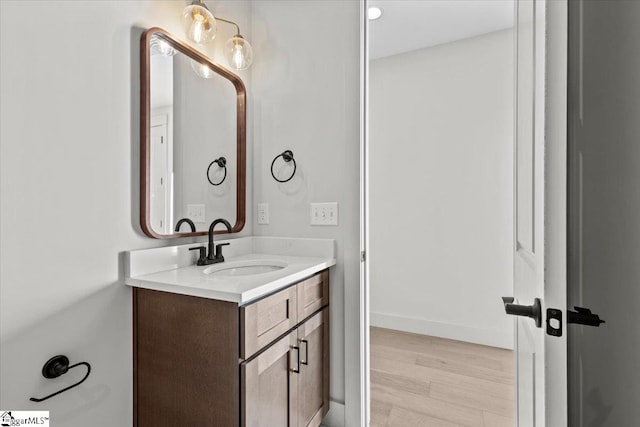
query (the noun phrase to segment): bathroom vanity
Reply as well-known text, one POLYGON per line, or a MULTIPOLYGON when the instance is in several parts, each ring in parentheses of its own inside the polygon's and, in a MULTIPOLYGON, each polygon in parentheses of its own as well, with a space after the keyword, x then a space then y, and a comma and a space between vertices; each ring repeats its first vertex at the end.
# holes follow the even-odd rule
POLYGON ((134 368, 134 426, 262 426, 266 427, 293 426, 319 426, 329 407, 329 267, 335 264, 334 241, 326 239, 287 239, 246 237, 227 241, 226 261, 209 267, 195 265, 195 253, 187 251, 192 245, 134 251, 126 253, 126 283, 133 288, 134 368))
POLYGON ((142 33, 140 51, 140 226, 146 235, 155 239, 209 235, 208 255, 200 243, 127 252, 125 258, 125 283, 133 288, 133 332, 134 426, 237 427, 317 427, 329 409, 329 268, 336 263, 334 240, 248 237, 213 242, 214 234, 242 231, 246 215, 246 89, 241 79, 161 28, 152 28, 142 33), (224 224, 228 230, 213 230, 218 223, 224 224))

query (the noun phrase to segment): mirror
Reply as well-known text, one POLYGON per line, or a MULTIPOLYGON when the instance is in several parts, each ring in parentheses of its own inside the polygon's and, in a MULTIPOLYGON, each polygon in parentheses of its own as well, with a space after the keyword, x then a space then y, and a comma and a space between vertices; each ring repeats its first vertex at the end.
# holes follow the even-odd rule
MULTIPOLYGON (((245 224, 246 164, 246 89, 238 76, 212 62, 205 56, 190 46, 176 39, 160 28, 152 28, 143 33, 141 43, 141 201, 140 218, 143 231, 150 237, 165 238, 205 235, 211 222, 217 218, 223 218, 234 224, 232 232, 239 232, 245 224), (196 232, 191 231, 191 222, 196 232), (180 223, 180 231, 175 230, 180 223)), ((216 230, 221 234, 227 230, 216 230)))

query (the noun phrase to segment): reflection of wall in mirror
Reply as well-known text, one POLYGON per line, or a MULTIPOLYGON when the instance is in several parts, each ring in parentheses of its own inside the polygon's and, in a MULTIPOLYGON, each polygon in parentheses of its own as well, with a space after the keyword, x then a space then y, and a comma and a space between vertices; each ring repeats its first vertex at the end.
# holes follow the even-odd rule
MULTIPOLYGON (((197 231, 207 230, 210 223, 217 218, 224 218, 233 224, 236 219, 236 166, 237 162, 236 103, 237 96, 233 84, 228 80, 214 73, 212 78, 206 79, 198 76, 193 70, 190 59, 179 53, 174 58, 174 216, 176 220, 187 216, 187 205, 196 204, 205 204, 204 222, 196 222, 197 231), (209 163, 223 155, 227 160, 227 177, 221 185, 213 186, 208 182, 206 174, 209 163)), ((220 181, 225 172, 214 164, 211 169, 210 176, 214 182, 220 181)))
POLYGON ((150 102, 151 112, 150 147, 150 209, 150 220, 152 228, 160 234, 171 234, 173 223, 173 199, 172 195, 173 165, 173 56, 151 55, 151 64, 150 82, 151 90, 150 102))

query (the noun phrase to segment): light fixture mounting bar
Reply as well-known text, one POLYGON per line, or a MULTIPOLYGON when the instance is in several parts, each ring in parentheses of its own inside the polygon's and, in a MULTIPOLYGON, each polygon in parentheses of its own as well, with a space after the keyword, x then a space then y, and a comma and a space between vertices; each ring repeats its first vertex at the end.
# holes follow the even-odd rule
POLYGON ((221 18, 217 16, 215 18, 216 20, 231 24, 235 26, 237 34, 235 35, 240 35, 240 29, 237 23, 236 23, 232 21, 221 18))

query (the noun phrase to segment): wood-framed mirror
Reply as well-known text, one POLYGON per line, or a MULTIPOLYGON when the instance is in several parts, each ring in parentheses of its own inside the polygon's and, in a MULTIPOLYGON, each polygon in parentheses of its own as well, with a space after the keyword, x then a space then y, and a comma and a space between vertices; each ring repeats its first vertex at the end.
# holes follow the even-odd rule
MULTIPOLYGON (((140 223, 145 234, 154 238, 170 238, 206 235, 210 224, 214 219, 223 218, 233 224, 232 232, 239 232, 244 228, 246 213, 246 89, 241 79, 226 69, 216 64, 197 50, 160 28, 152 28, 145 31, 141 38, 141 73, 140 223)), ((225 229, 215 233, 227 233, 225 229)))

